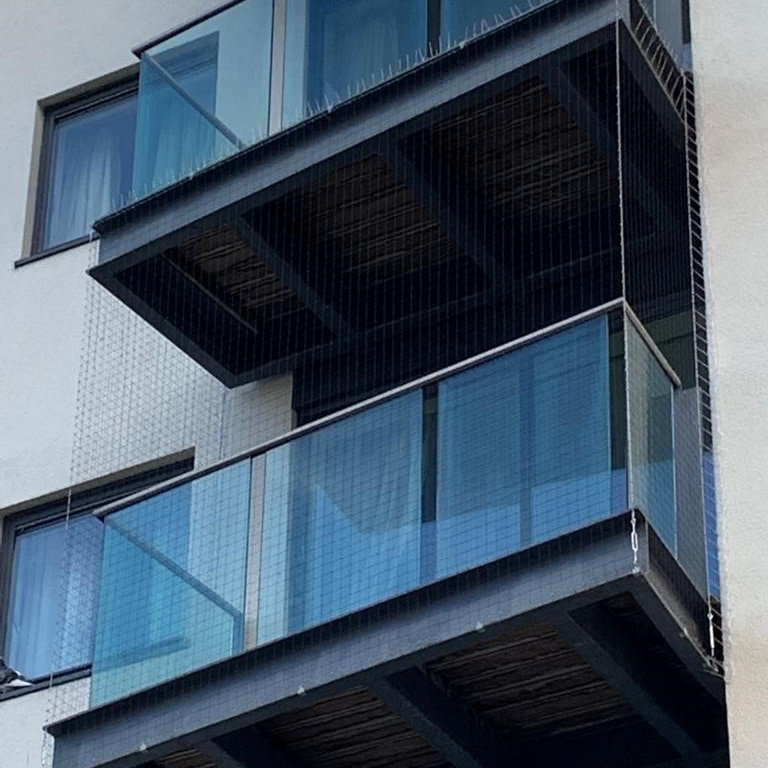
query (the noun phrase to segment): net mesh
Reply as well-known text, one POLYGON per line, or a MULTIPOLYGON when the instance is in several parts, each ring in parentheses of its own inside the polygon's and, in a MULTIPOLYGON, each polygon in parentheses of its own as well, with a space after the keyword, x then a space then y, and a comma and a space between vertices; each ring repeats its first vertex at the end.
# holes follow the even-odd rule
MULTIPOLYGON (((71 485, 162 469, 185 454, 202 471, 265 443, 264 449, 107 516, 93 677, 53 688, 49 717, 52 721, 240 652, 287 636, 595 524, 634 507, 643 513, 694 588, 705 598, 718 593, 692 87, 640 4, 598 26, 579 3, 528 2, 490 11, 468 24, 463 4, 441 30, 425 21, 429 42, 395 66, 350 82, 347 95, 335 82, 348 64, 323 53, 321 32, 304 29, 306 44, 321 58, 325 80, 308 66, 298 74, 306 100, 283 101, 283 132, 262 141, 253 136, 227 161, 214 161, 215 131, 173 124, 200 158, 184 158, 187 183, 169 169, 155 189, 137 189, 128 207, 100 224, 102 246, 92 245, 93 276, 87 287, 71 485), (277 445, 268 441, 398 387, 407 389, 343 420, 334 419, 277 445), (481 364, 461 362, 555 325, 556 331, 481 364), (572 327, 568 319, 612 302, 611 307, 572 327), (424 385, 407 383, 458 366, 424 385), (615 302, 622 300, 637 314, 629 321, 615 302), (112 259, 119 240, 132 258, 112 259)), ((186 70, 166 42, 163 55, 193 96, 207 77, 204 49, 186 70)), ((74 608, 61 617, 61 635, 89 618, 74 608)), ((83 542, 72 525, 66 548, 74 559, 83 542)), ((227 118, 224 92, 213 109, 217 121, 227 118)), ((195 34, 188 29, 176 53, 184 53, 195 34)), ((336 23, 325 2, 324 25, 336 23)))

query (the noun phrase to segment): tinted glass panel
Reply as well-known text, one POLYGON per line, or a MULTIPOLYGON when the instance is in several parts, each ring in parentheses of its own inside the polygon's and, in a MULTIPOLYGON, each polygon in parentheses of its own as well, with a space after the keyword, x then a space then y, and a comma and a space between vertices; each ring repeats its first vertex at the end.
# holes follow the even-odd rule
POLYGON ((94 221, 126 202, 131 191, 136 108, 136 98, 133 94, 57 119, 54 124, 51 146, 51 157, 46 189, 46 204, 40 247, 47 249, 86 236, 94 221))
POLYGON ((287 12, 284 99, 284 124, 291 124, 328 104, 336 104, 410 67, 427 52, 427 0, 289 0, 287 12))
POLYGON ((272 27, 272 4, 261 0, 247 0, 147 50, 142 56, 134 186, 134 193, 140 197, 174 182, 266 136, 268 126, 272 27))
POLYGON ((106 519, 104 553, 105 570, 102 582, 91 687, 92 706, 171 678, 238 652, 243 644, 246 567, 250 497, 250 461, 245 461, 165 492, 113 514, 106 519))
POLYGON ((607 319, 602 317, 560 333, 444 381, 440 386, 438 400, 437 571, 441 577, 592 524, 624 508, 612 509, 610 392, 607 319))
POLYGON ((630 504, 644 513, 672 552, 677 554, 677 520, 674 451, 673 385, 653 354, 634 327, 628 325, 627 340, 627 372, 629 395, 629 412, 630 504))
POLYGON ((317 431, 267 454, 259 613, 259 643, 312 626, 417 587, 420 576, 421 479, 421 392, 416 392, 317 431))

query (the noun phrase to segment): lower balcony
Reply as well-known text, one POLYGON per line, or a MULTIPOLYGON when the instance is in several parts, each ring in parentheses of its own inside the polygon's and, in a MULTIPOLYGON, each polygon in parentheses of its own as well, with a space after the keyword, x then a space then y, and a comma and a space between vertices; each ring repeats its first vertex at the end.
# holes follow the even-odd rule
POLYGON ((686 441, 696 444, 696 429, 679 406, 676 376, 623 302, 613 302, 300 429, 244 456, 107 507, 101 596, 89 712, 53 725, 55 768, 138 766, 167 768, 505 766, 517 763, 574 767, 727 766, 721 681, 710 659, 703 526, 687 513, 686 441))

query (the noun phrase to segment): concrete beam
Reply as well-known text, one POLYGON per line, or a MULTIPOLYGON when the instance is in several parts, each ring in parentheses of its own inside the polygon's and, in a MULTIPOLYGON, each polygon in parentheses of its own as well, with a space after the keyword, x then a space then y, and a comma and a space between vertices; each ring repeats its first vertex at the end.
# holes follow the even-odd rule
POLYGON ((509 746, 461 700, 451 696, 431 680, 418 667, 375 680, 369 687, 387 706, 390 710, 423 736, 428 742, 456 768, 505 768, 514 762, 514 749, 509 746))
POLYGON ((577 611, 563 614, 563 618, 555 623, 558 632, 569 641, 589 664, 616 689, 620 691, 629 704, 682 756, 699 754, 701 746, 683 724, 677 698, 672 689, 674 683, 660 677, 659 670, 648 654, 648 650, 628 636, 626 632, 606 610, 597 604, 577 611))

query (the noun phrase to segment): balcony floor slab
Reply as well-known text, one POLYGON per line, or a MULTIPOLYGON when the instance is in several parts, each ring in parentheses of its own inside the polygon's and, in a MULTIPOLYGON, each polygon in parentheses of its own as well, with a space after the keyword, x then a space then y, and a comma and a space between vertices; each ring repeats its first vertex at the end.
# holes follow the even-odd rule
POLYGON ((722 683, 705 665, 706 605, 664 551, 655 535, 638 512, 638 550, 634 554, 630 543, 631 515, 622 516, 242 655, 50 726, 56 739, 54 768, 124 768, 147 765, 192 766, 172 756, 219 754, 206 764, 223 768, 264 764, 247 756, 264 752, 255 746, 238 757, 239 744, 261 744, 277 751, 286 766, 494 766, 516 758, 578 768, 610 763, 618 768, 641 768, 684 758, 706 759, 724 745, 722 683))

